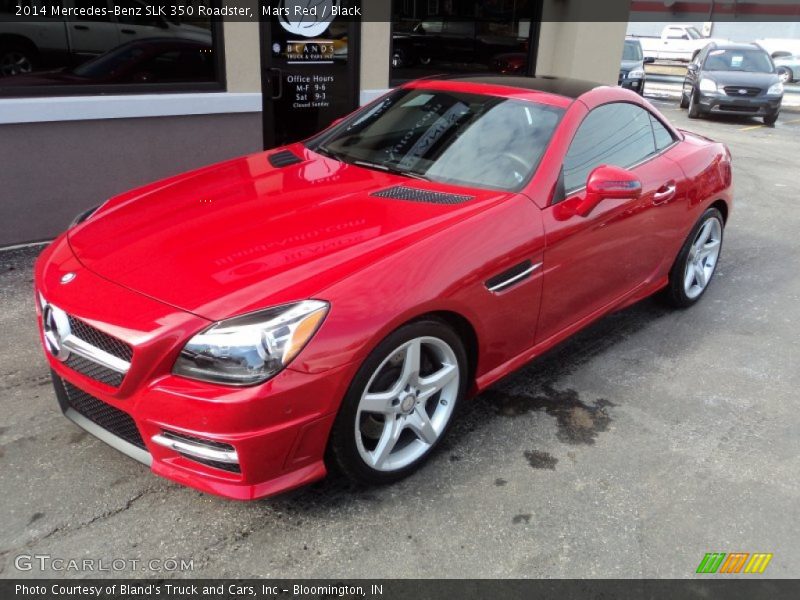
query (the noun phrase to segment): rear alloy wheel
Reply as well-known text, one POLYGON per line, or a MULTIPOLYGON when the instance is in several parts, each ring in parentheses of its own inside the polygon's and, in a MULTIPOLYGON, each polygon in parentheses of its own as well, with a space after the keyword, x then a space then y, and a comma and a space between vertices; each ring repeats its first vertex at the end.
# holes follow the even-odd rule
POLYGON ((678 256, 670 274, 668 287, 665 292, 667 301, 674 306, 681 308, 691 306, 701 298, 715 274, 722 246, 724 225, 721 213, 715 208, 710 208, 704 214, 692 230, 678 256))
POLYGON ((794 77, 792 71, 788 67, 782 66, 777 68, 777 73, 781 82, 784 84, 791 83, 794 77))
POLYGON ((461 399, 465 396, 467 376, 466 355, 460 338, 444 323, 432 320, 413 323, 401 328, 385 339, 365 361, 351 385, 332 431, 329 451, 336 465, 349 477, 362 483, 387 483, 401 479, 421 466, 444 436, 461 399))
POLYGON ((401 50, 396 50, 392 55, 392 59, 391 63, 393 68, 401 68, 406 66, 406 62, 405 53, 401 50))

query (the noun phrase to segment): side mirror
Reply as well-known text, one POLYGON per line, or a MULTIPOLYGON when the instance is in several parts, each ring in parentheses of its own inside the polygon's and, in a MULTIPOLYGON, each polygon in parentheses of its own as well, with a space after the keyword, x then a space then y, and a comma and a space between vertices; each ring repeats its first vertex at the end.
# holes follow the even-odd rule
POLYGON ((575 208, 575 214, 585 217, 602 201, 606 199, 616 199, 637 198, 641 195, 642 189, 641 181, 630 171, 615 166, 601 165, 594 169, 590 174, 587 180, 585 198, 575 208))
POLYGON ((655 57, 651 56, 647 56, 649 57, 644 57, 644 61, 643 59, 644 64, 652 64, 656 62, 656 61, 655 57))

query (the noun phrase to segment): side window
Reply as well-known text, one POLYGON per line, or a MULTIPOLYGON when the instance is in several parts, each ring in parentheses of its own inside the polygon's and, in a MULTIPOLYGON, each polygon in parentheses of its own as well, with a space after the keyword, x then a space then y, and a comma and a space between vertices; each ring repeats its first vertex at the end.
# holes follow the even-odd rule
POLYGON ((633 104, 616 102, 604 105, 593 110, 583 121, 573 139, 564 161, 564 186, 568 193, 584 186, 590 172, 598 166, 604 164, 628 168, 656 152, 649 111, 633 104))
POLYGON ((671 132, 656 118, 651 113, 650 115, 651 123, 653 128, 653 132, 655 141, 656 151, 660 151, 669 146, 675 141, 671 132))

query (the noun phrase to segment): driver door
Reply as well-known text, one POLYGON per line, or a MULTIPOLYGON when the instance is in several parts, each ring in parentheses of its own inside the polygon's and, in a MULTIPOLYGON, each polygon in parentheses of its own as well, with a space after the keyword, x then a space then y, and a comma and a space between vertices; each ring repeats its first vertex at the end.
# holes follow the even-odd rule
MULTIPOLYGON (((567 216, 557 202, 544 210, 547 245, 545 256, 544 290, 536 342, 541 342, 591 318, 653 278, 663 263, 664 246, 660 223, 664 208, 677 202, 684 189, 683 174, 677 164, 666 157, 656 145, 651 113, 637 104, 618 102, 600 106, 588 114, 577 131, 565 158, 563 169, 564 188, 563 201, 585 197, 585 183, 590 173, 599 165, 612 165, 630 170, 643 184, 639 198, 604 199, 586 216, 575 215, 567 216)), ((661 144, 662 150, 670 144, 661 144)))

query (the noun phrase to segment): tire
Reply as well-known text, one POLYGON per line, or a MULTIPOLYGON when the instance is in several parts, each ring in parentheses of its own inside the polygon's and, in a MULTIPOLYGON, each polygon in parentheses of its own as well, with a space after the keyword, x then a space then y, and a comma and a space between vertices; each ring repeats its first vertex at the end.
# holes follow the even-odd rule
POLYGON ((764 116, 763 120, 766 125, 771 126, 775 124, 779 116, 779 112, 777 112, 772 114, 764 116))
POLYGON ((680 99, 680 105, 679 105, 681 109, 685 109, 689 107, 689 100, 684 93, 682 88, 680 99))
POLYGON ((327 463, 357 483, 382 484, 397 481, 413 473, 429 459, 445 436, 468 389, 468 361, 462 340, 448 325, 436 319, 426 319, 405 325, 386 337, 369 355, 359 369, 348 390, 333 426, 328 446, 327 463), (442 384, 439 388, 431 382, 437 374, 442 384), (415 356, 419 358, 416 364, 421 365, 415 375, 413 366, 415 356))
POLYGON ((420 64, 424 66, 428 66, 432 62, 432 58, 428 56, 424 57, 420 57, 419 60, 420 64))
POLYGON ((37 53, 34 49, 23 43, 10 42, 0 45, 0 78, 12 76, 32 72, 36 67, 38 59, 37 53))
POLYGON ((672 306, 678 308, 686 308, 697 303, 707 290, 715 274, 721 253, 724 233, 724 220, 719 210, 715 208, 708 208, 692 229, 677 257, 669 275, 669 283, 664 292, 664 299, 672 306), (703 251, 698 253, 700 247, 703 251), (705 235, 705 241, 701 242, 705 235), (708 252, 702 256, 702 252, 708 252))
POLYGON ((701 117, 701 111, 696 99, 697 94, 693 91, 690 97, 688 107, 688 117, 691 119, 695 119, 701 117))
POLYGON ((794 75, 792 71, 788 67, 782 66, 777 68, 777 71, 780 81, 785 84, 790 83, 794 80, 794 75))

